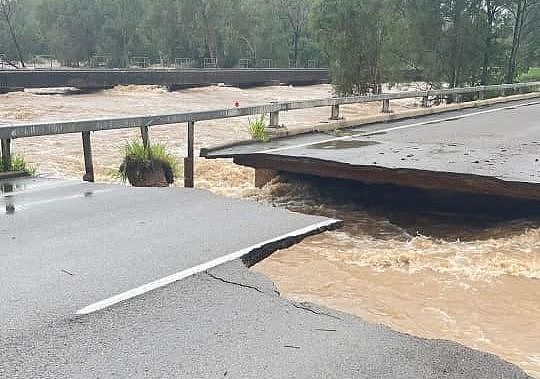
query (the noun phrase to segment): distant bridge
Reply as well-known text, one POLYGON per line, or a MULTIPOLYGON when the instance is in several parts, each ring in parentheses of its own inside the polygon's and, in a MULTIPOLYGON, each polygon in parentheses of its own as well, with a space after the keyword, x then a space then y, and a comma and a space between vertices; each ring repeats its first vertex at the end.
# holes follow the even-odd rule
POLYGON ((203 86, 223 83, 230 86, 247 87, 272 84, 306 85, 329 82, 329 73, 327 69, 126 69, 58 69, 44 70, 38 69, 28 70, 0 70, 0 88, 43 88, 60 87, 93 88, 107 88, 119 85, 157 85, 166 86, 171 89, 176 89, 203 86))

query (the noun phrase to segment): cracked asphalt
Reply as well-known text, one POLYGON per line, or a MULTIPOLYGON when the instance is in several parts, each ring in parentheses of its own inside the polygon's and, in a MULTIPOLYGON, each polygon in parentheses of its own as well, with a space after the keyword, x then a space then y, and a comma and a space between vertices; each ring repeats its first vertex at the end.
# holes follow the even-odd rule
POLYGON ((13 333, 2 341, 2 361, 0 372, 1 377, 108 378, 117 377, 144 378, 404 378, 527 378, 522 371, 492 355, 469 349, 452 342, 427 340, 395 332, 383 326, 369 324, 355 317, 304 303, 296 304, 281 298, 273 284, 265 277, 247 270, 240 261, 235 261, 88 316, 67 316, 53 320, 43 327, 13 333))
POLYGON ((369 324, 358 318, 305 303, 295 303, 280 297, 278 290, 267 278, 252 272, 238 259, 87 315, 76 315, 80 307, 191 266, 325 220, 254 203, 221 198, 204 191, 176 189, 133 189, 128 187, 32 179, 22 179, 11 183, 0 182, 0 202, 6 209, 0 217, 0 378, 255 378, 527 378, 519 368, 492 355, 473 350, 452 342, 421 339, 393 331, 383 326, 369 324))

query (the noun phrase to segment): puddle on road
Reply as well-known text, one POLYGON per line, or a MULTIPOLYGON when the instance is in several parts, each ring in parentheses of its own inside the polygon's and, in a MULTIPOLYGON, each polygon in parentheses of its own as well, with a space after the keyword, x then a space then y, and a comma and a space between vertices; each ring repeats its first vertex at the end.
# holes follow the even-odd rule
POLYGON ((372 141, 347 140, 346 140, 335 140, 337 141, 332 141, 311 145, 306 148, 310 149, 314 149, 335 150, 348 149, 359 148, 376 145, 380 144, 380 142, 372 141))
POLYGON ((19 191, 24 190, 25 186, 23 183, 14 182, 8 181, 0 181, 0 195, 7 194, 19 191))

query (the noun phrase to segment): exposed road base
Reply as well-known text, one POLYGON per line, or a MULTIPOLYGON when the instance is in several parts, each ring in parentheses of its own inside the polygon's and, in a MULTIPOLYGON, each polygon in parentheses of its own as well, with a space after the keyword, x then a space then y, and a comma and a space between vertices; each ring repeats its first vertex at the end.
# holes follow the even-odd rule
POLYGON ((535 183, 527 183, 515 181, 506 181, 492 177, 439 171, 435 172, 425 170, 407 169, 401 168, 397 169, 373 166, 358 166, 342 163, 303 157, 277 156, 262 154, 235 156, 234 163, 258 169, 267 169, 277 171, 284 170, 291 173, 312 175, 329 178, 349 179, 369 184, 392 184, 405 187, 418 188, 429 190, 480 194, 540 201, 540 185, 535 183))

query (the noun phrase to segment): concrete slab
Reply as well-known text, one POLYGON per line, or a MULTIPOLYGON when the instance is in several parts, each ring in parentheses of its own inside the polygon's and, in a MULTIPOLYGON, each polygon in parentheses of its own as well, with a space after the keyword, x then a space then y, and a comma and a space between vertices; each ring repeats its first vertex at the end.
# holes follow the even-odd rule
POLYGON ((516 197, 527 199, 540 200, 540 100, 525 100, 482 108, 464 110, 400 121, 375 124, 339 131, 337 135, 315 133, 280 139, 265 144, 257 143, 217 150, 205 150, 205 156, 209 158, 233 158, 237 163, 259 168, 357 180, 369 183, 388 183, 427 189, 447 190, 516 197))
POLYGON ((251 202, 222 198, 205 191, 173 188, 157 189, 39 179, 18 179, 9 183, 1 182, 0 207, 0 260, 0 335, 5 337, 74 315, 77 311, 98 304, 85 313, 91 312, 176 281, 185 277, 234 259, 254 260, 268 252, 290 244, 312 233, 316 233, 339 224, 336 220, 297 214, 251 202))

